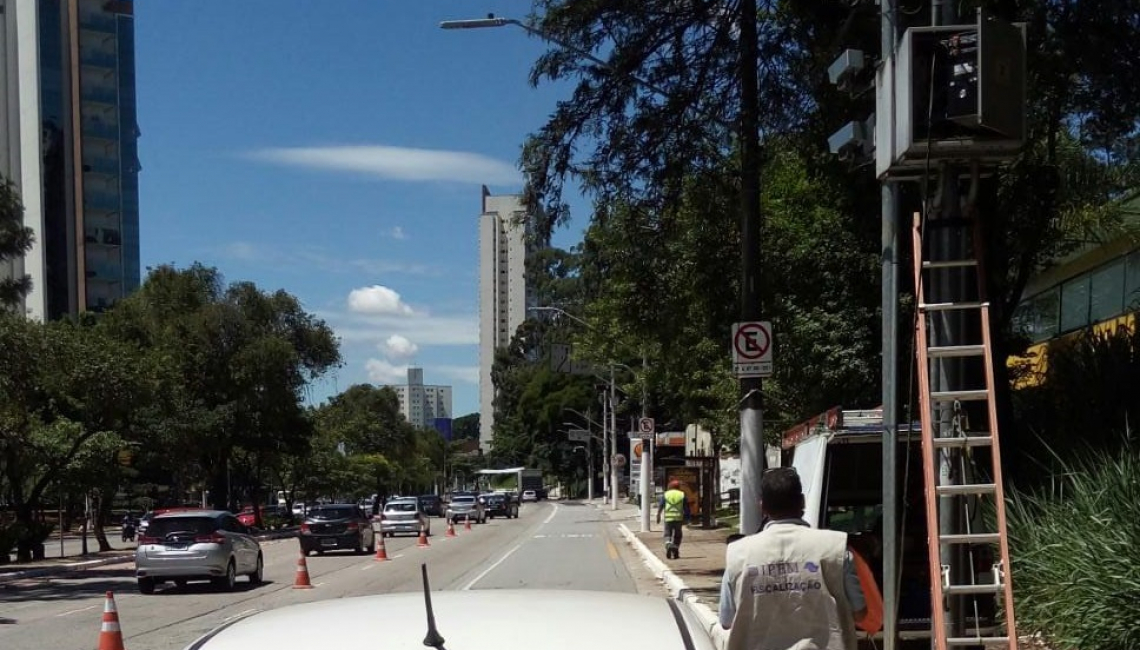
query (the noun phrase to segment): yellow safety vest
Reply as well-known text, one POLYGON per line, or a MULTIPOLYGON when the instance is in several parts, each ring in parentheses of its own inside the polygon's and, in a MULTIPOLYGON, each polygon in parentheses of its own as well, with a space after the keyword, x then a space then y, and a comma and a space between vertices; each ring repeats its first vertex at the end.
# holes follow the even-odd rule
POLYGON ((676 489, 670 489, 664 495, 664 518, 666 522, 683 520, 684 516, 684 504, 686 496, 683 491, 676 489))

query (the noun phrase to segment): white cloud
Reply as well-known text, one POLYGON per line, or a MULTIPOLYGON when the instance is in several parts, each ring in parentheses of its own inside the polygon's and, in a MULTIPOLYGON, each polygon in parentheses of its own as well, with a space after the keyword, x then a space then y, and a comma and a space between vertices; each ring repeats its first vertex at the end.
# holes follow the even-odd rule
POLYGON ((371 275, 403 274, 422 276, 439 276, 443 274, 443 268, 419 262, 403 262, 384 259, 362 258, 348 258, 329 253, 316 248, 282 249, 240 241, 225 244, 210 251, 222 259, 253 264, 284 271, 302 270, 309 274, 314 270, 343 274, 347 273, 371 275))
POLYGON ((368 287, 353 289, 348 296, 348 306, 351 311, 360 314, 385 315, 397 315, 408 316, 414 314, 412 308, 405 303, 397 292, 387 287, 380 285, 373 285, 368 287))
POLYGON ((406 360, 412 358, 419 350, 419 346, 402 335, 396 334, 389 336, 382 346, 378 346, 390 359, 401 360, 406 360))
POLYGON ((399 384, 406 383, 408 365, 396 365, 386 360, 370 358, 365 363, 365 367, 368 373, 369 380, 377 384, 399 384))
POLYGON ((390 229, 388 235, 392 238, 398 240, 407 240, 408 236, 400 226, 395 226, 390 229))
POLYGON ((304 168, 363 173, 387 179, 405 181, 443 181, 500 185, 513 185, 521 182, 521 173, 511 164, 479 154, 467 152, 398 147, 379 145, 349 145, 321 147, 283 147, 262 149, 249 154, 254 159, 272 163, 304 168))

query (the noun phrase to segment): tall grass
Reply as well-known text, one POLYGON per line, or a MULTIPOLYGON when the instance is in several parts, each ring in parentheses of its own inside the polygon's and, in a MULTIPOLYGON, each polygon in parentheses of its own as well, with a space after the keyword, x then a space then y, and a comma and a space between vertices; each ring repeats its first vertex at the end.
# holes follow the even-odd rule
POLYGON ((1140 455, 1128 444, 1122 451, 1084 451, 1062 460, 1063 473, 1049 486, 1031 493, 1011 492, 1008 511, 1013 583, 1020 634, 1040 632, 1056 650, 1122 650, 1140 647, 1140 455))

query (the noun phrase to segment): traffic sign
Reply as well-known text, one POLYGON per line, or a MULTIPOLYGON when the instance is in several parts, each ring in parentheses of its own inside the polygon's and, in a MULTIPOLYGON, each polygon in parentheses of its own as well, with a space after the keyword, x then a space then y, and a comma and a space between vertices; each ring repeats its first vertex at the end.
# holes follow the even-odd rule
POLYGON ((655 422, 653 418, 646 417, 638 418, 638 424, 637 437, 644 439, 653 439, 655 436, 655 422))
POLYGON ((568 440, 572 442, 585 442, 589 441, 591 436, 589 431, 585 429, 570 429, 568 432, 568 440))
POLYGON ((732 347, 734 370, 737 377, 770 377, 772 373, 772 332, 771 323, 766 321, 736 322, 733 326, 732 347))
POLYGON ((626 465, 626 459, 625 455, 621 454, 616 454, 612 460, 613 464, 617 467, 622 467, 626 465))

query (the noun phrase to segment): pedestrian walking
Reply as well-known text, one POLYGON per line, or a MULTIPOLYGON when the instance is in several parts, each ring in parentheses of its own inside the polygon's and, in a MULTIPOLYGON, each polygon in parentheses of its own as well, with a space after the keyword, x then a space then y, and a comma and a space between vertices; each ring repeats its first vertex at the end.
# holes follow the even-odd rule
POLYGON ((866 616, 865 600, 847 543, 847 535, 843 532, 812 529, 803 519, 805 505, 799 476, 793 468, 775 468, 764 473, 761 483, 761 510, 768 520, 761 532, 737 540, 727 546, 719 609, 720 625, 729 630, 726 650, 857 650, 855 624, 866 616))
POLYGON ((681 485, 679 481, 674 479, 668 483, 668 489, 659 501, 656 519, 660 524, 663 513, 665 521, 664 528, 664 539, 667 559, 679 559, 679 551, 683 536, 683 526, 690 518, 688 503, 685 492, 680 489, 681 485))

